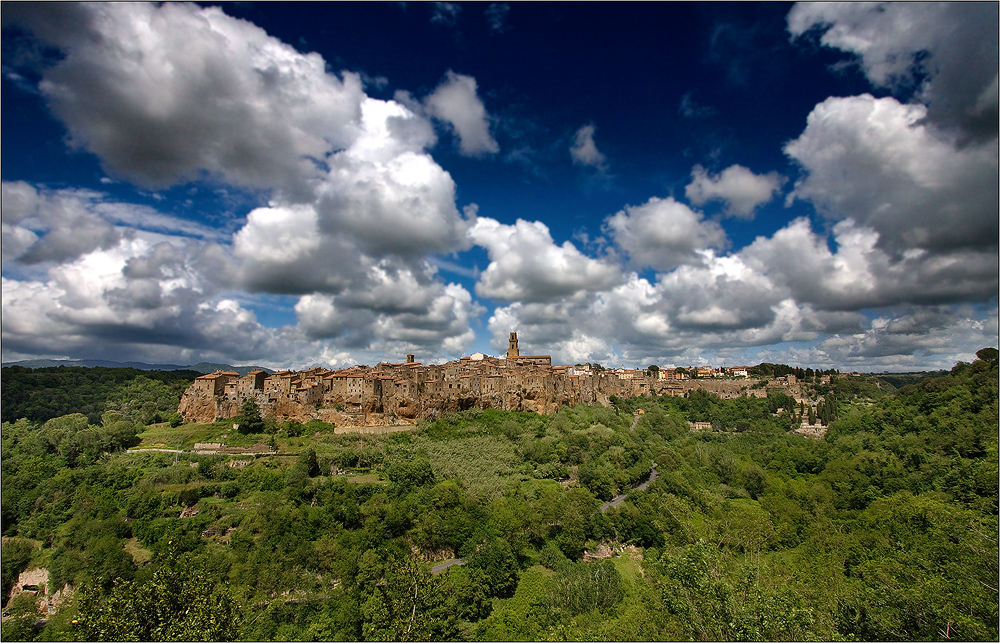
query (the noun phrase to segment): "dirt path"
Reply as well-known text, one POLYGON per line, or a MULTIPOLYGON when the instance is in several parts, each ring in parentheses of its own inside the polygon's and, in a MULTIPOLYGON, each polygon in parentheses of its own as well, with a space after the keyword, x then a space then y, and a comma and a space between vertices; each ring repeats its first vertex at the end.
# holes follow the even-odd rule
POLYGON ((350 433, 371 434, 383 434, 407 431, 412 431, 416 429, 416 425, 406 424, 397 424, 395 425, 361 426, 336 426, 334 432, 337 435, 350 433))
POLYGON ((187 451, 175 449, 157 448, 135 448, 133 449, 127 449, 125 453, 129 454, 137 453, 156 452, 179 453, 187 453, 187 451))

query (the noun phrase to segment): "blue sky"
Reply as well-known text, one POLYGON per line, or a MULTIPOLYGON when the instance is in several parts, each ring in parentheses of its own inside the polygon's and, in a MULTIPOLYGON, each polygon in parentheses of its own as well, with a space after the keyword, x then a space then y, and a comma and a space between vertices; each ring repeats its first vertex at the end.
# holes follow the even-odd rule
POLYGON ((3 360, 52 357, 190 363, 205 360, 299 368, 401 360, 410 351, 428 363, 475 353, 502 354, 509 331, 517 331, 524 352, 552 354, 557 363, 600 362, 608 366, 782 363, 865 371, 947 368, 998 340, 997 4, 449 3, 52 4, 3 5, 2 150, 3 208, 3 360))

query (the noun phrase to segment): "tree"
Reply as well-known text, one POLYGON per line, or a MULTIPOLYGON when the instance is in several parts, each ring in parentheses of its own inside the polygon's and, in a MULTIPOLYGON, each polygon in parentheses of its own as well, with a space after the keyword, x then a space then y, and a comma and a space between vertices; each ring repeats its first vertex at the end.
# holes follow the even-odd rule
POLYGON ((998 574, 996 517, 984 518, 932 496, 914 496, 906 491, 874 502, 856 521, 856 545, 844 564, 855 584, 853 593, 841 599, 838 628, 844 634, 869 640, 926 640, 950 638, 958 640, 996 640, 998 635, 996 580, 998 574))
POLYGON ((215 582, 198 567, 194 567, 172 547, 148 582, 119 581, 107 592, 94 585, 81 586, 78 603, 79 617, 72 623, 79 640, 130 640, 145 641, 162 640, 217 641, 234 640, 239 633, 240 609, 231 596, 223 590, 215 587, 215 582))
POLYGON ((582 556, 586 543, 586 522, 583 514, 578 507, 571 505, 565 508, 561 516, 561 529, 557 538, 557 543, 566 556, 572 559, 578 559, 582 556))
POLYGON ((19 538, 5 538, 2 543, 2 549, 0 549, 0 559, 2 559, 2 571, 0 575, 2 579, 2 601, 6 605, 10 593, 20 573, 26 569, 30 561, 35 548, 33 542, 19 538))
POLYGON ((32 593, 26 592, 17 595, 6 605, 4 616, 8 617, 2 628, 2 633, 5 640, 12 641, 22 641, 45 640, 38 636, 39 618, 39 607, 36 596, 32 593))
POLYGON ((265 424, 260 412, 260 410, 256 402, 252 400, 246 400, 241 407, 241 414, 237 418, 240 432, 246 434, 253 434, 262 432, 265 428, 265 424))
POLYGON ((396 641, 401 640, 453 640, 457 638, 454 608, 442 577, 429 574, 413 556, 402 557, 395 551, 370 549, 361 556, 358 565, 357 582, 362 618, 362 637, 366 640, 396 641))
POLYGON ((1000 352, 997 348, 987 347, 980 350, 976 353, 977 358, 991 364, 997 364, 1000 360, 1000 352))
POLYGON ((659 368, 657 365, 653 364, 647 367, 647 376, 653 379, 657 379, 659 375, 659 368))
POLYGON ((429 461, 426 457, 418 457, 412 460, 392 464, 386 470, 386 477, 395 484, 401 495, 421 487, 430 485, 434 483, 434 474, 429 461))
POLYGON ((114 393, 107 398, 106 409, 118 411, 128 421, 145 425, 162 421, 163 417, 169 416, 171 409, 176 409, 179 401, 179 397, 171 386, 161 381, 142 375, 138 375, 127 385, 114 393))
POLYGON ((767 485, 767 480, 766 475, 759 465, 752 463, 743 469, 741 473, 742 482, 744 487, 753 499, 758 499, 763 493, 767 485))
POLYGON ((320 474, 320 469, 315 448, 310 447, 299 456, 297 464, 301 464, 309 477, 314 477, 320 474))
POLYGON ((615 484, 608 470, 599 464, 589 463, 579 466, 579 482, 597 497, 606 500, 610 500, 614 494, 615 484))
POLYGON ((470 570, 480 570, 483 574, 483 580, 486 584, 489 595, 507 598, 513 594, 517 586, 519 573, 517 559, 510 545, 506 540, 499 538, 493 538, 481 545, 469 559, 467 564, 470 570))
POLYGON ((817 405, 817 414, 822 424, 827 425, 838 417, 838 406, 836 400, 831 396, 827 396, 817 405))

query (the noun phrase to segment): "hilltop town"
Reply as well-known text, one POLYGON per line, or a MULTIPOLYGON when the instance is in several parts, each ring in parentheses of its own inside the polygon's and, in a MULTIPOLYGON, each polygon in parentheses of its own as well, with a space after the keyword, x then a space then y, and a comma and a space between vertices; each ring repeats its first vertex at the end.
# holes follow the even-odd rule
POLYGON ((649 394, 681 396, 694 389, 703 389, 726 398, 744 395, 765 397, 768 387, 779 387, 798 401, 806 399, 793 374, 765 381, 750 378, 747 367, 673 369, 607 369, 592 365, 552 365, 550 355, 520 355, 516 333, 510 333, 507 355, 498 358, 479 353, 440 365, 423 365, 411 353, 403 363, 382 363, 337 370, 313 368, 302 371, 283 371, 270 374, 257 369, 242 377, 231 371, 221 371, 198 377, 182 396, 178 409, 185 421, 206 422, 238 416, 245 401, 254 400, 264 417, 303 422, 316 419, 340 426, 370 426, 406 423, 472 408, 489 408, 549 413, 563 405, 609 403, 612 396, 625 398, 649 394))

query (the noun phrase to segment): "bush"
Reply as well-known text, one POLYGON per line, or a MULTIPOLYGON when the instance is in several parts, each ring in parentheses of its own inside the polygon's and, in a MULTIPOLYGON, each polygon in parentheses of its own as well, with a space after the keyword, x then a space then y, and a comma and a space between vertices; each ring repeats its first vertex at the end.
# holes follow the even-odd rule
POLYGON ((288 437, 298 437, 302 435, 304 427, 301 423, 293 420, 289 420, 279 425, 280 430, 284 431, 288 437))
POLYGON ((122 582, 103 592, 92 586, 81 587, 79 598, 79 619, 75 623, 75 633, 79 640, 230 640, 236 639, 240 617, 240 608, 224 589, 218 588, 199 566, 181 558, 175 548, 166 553, 167 561, 160 561, 147 583, 122 582))
POLYGON ((558 571, 573 563, 551 539, 542 549, 539 556, 539 563, 544 566, 555 571, 558 571))
POLYGON ((34 550, 34 545, 30 541, 19 538, 10 538, 3 541, 0 553, 0 565, 2 565, 2 589, 3 603, 6 604, 11 590, 19 575, 26 569, 34 550))
POLYGON ((612 561, 607 560, 600 563, 588 563, 580 562, 562 566, 557 575, 547 587, 546 602, 553 612, 567 612, 571 617, 593 611, 602 611, 615 607, 624 597, 620 574, 612 561))

